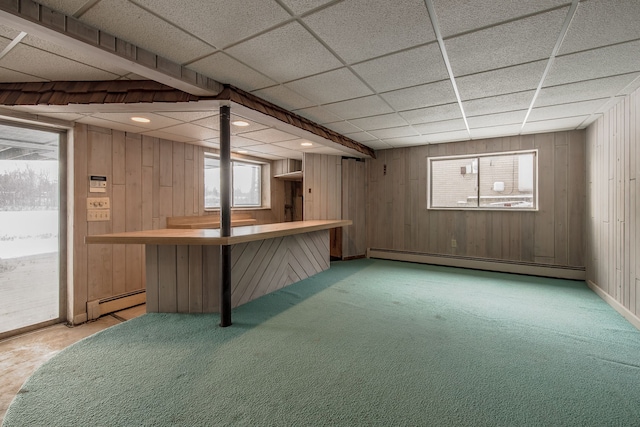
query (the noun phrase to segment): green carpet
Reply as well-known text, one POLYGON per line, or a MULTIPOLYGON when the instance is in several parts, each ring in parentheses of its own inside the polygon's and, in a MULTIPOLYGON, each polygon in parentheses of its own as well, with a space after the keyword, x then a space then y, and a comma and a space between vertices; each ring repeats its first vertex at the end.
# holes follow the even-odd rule
POLYGON ((360 260, 334 263, 330 270, 235 309, 232 328, 219 328, 217 315, 183 315, 147 314, 94 335, 62 351, 37 371, 25 384, 8 410, 3 426, 214 426, 221 425, 280 426, 365 425, 396 426, 640 426, 640 333, 581 282, 558 280, 384 261, 360 260))

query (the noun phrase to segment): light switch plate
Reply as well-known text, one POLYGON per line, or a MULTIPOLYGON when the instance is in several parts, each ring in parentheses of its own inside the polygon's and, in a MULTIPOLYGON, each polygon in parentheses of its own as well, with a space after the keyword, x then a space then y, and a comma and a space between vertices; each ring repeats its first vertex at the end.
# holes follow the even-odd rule
POLYGON ((109 221, 110 219, 110 210, 106 209, 91 209, 87 210, 87 222, 104 221, 109 221))
POLYGON ((110 209, 110 201, 109 197, 104 197, 94 198, 91 197, 87 198, 87 209, 110 209))

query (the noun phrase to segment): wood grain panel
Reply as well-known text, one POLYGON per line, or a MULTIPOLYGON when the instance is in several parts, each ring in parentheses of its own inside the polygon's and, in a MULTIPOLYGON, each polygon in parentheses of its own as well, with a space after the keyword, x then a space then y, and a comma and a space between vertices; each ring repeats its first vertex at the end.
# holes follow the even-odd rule
POLYGON ((637 195, 638 155, 640 112, 639 104, 640 92, 637 90, 623 99, 588 128, 586 142, 587 147, 585 161, 587 183, 586 200, 587 209, 585 216, 588 220, 586 230, 587 279, 603 291, 620 306, 613 305, 624 315, 639 319, 640 313, 638 282, 640 266, 638 244, 640 237, 638 230, 638 221, 640 217, 640 203, 637 195))
POLYGON ((573 131, 480 140, 378 151, 376 159, 367 159, 367 244, 371 248, 468 257, 580 267, 584 266, 584 229, 585 191, 585 159, 585 131, 573 131), (534 148, 538 150, 539 208, 538 212, 462 211, 427 210, 427 157, 499 152, 534 148), (456 241, 457 248, 453 248, 452 239, 456 241))
MULTIPOLYGON (((144 287, 146 266, 143 246, 129 245, 84 245, 85 237, 96 234, 165 228, 167 215, 206 215, 203 204, 203 157, 208 148, 97 127, 75 124, 73 143, 73 168, 75 175, 73 197, 73 222, 69 224, 73 234, 72 256, 73 268, 72 274, 73 292, 68 295, 67 318, 79 321, 86 320, 87 302, 90 298, 113 296, 144 287), (103 195, 88 192, 88 175, 93 173, 108 176, 107 196, 111 199, 111 221, 88 223, 86 219, 86 198, 103 195), (90 139, 101 143, 91 145, 90 139)), ((259 224, 281 221, 283 216, 284 190, 279 188, 271 177, 268 189, 274 208, 252 211, 259 224)), ((189 312, 201 312, 206 299, 202 293, 202 277, 189 275, 188 285, 200 289, 200 294, 189 291, 189 312)), ((190 263, 202 264, 202 247, 192 246, 188 251, 200 254, 188 257, 190 263)), ((217 306, 217 297, 207 296, 206 302, 217 306)), ((268 162, 265 171, 267 181, 271 175, 268 162)), ((202 267, 194 269, 190 265, 189 270, 202 272, 202 267)), ((184 301, 181 296, 178 303, 183 307, 184 301)))

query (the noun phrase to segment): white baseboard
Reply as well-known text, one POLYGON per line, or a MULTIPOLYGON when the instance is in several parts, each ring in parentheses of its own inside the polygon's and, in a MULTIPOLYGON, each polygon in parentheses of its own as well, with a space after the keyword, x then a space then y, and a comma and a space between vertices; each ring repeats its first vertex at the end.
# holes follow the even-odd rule
POLYGON ((591 280, 587 280, 587 285, 601 298, 606 302, 620 314, 635 327, 640 330, 640 318, 630 311, 616 300, 604 291, 593 282, 591 280))
POLYGON ((586 280, 586 274, 584 268, 574 268, 540 264, 523 263, 488 259, 450 256, 380 249, 367 248, 367 258, 373 258, 411 262, 456 267, 509 273, 531 275, 565 279, 574 280, 586 280))

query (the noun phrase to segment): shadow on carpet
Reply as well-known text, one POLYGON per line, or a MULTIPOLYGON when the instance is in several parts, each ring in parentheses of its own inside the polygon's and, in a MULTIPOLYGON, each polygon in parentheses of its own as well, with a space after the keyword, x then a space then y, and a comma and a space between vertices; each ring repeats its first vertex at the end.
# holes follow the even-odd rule
POLYGON ((25 383, 7 412, 3 426, 87 426, 333 425, 508 426, 519 425, 638 426, 640 418, 640 333, 580 282, 384 261, 359 260, 333 263, 330 270, 234 309, 232 328, 220 328, 218 315, 148 314, 105 330, 73 345, 47 362, 25 383))

